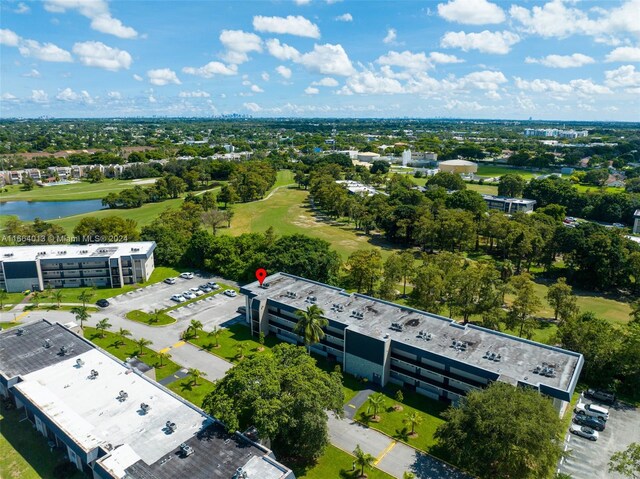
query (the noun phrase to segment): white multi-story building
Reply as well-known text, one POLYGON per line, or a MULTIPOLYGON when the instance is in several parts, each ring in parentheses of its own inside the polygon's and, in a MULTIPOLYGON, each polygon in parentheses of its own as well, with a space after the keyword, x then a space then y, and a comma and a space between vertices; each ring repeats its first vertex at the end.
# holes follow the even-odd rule
POLYGON ((633 233, 636 234, 640 234, 640 209, 639 209, 635 211, 634 216, 634 222, 633 233))

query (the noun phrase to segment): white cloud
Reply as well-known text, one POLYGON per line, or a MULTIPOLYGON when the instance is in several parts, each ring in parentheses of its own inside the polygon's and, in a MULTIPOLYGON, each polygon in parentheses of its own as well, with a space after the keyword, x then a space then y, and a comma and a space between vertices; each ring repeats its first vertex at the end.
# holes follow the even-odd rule
POLYGON ((448 32, 441 38, 440 45, 444 48, 459 48, 465 51, 472 50, 477 50, 484 53, 501 54, 507 54, 510 50, 511 46, 519 42, 520 38, 518 35, 508 31, 496 32, 492 32, 485 30, 478 33, 465 33, 464 31, 456 32, 448 32))
POLYGON ((266 41, 267 50, 271 55, 280 60, 290 60, 295 61, 299 60, 300 56, 300 52, 296 49, 286 44, 281 44, 278 39, 271 39, 266 41))
POLYGON ((454 55, 450 55, 438 52, 431 52, 429 55, 429 60, 434 63, 449 64, 458 63, 462 63, 465 61, 459 58, 454 55))
POLYGON ((291 69, 290 69, 285 66, 281 65, 275 68, 276 72, 281 76, 286 79, 290 79, 292 74, 292 73, 291 69))
POLYGON ((31 57, 50 62, 73 62, 72 57, 69 52, 51 43, 46 43, 42 44, 34 40, 25 39, 21 39, 19 43, 18 49, 21 55, 25 57, 31 57))
POLYGON ((251 91, 255 93, 261 93, 265 91, 260 87, 257 85, 253 84, 251 87, 251 91))
POLYGON ((330 75, 334 75, 347 76, 353 74, 355 70, 344 49, 340 44, 327 44, 321 45, 315 44, 313 51, 304 54, 300 57, 299 62, 312 71, 316 71, 323 74, 330 75))
POLYGON ((258 112, 262 110, 262 109, 258 104, 251 102, 247 103, 245 103, 243 104, 244 108, 252 112, 258 112))
POLYGON ((195 91, 182 91, 179 93, 179 97, 184 98, 209 98, 211 95, 207 92, 201 90, 197 90, 195 91))
POLYGON ((25 14, 30 12, 30 7, 25 4, 26 3, 20 2, 15 10, 13 10, 14 13, 19 14, 25 14))
POLYGON ((309 86, 304 90, 305 94, 310 95, 314 95, 319 94, 320 89, 313 87, 309 86))
POLYGON ((554 80, 544 79, 524 80, 515 76, 515 84, 518 89, 522 90, 531 91, 537 93, 547 93, 559 95, 566 95, 574 93, 589 97, 593 95, 602 94, 609 94, 613 92, 607 86, 595 84, 589 79, 576 79, 572 80, 567 83, 560 83, 554 80))
POLYGON ((388 44, 394 43, 397 37, 397 32, 394 28, 389 28, 385 37, 383 40, 383 43, 388 44))
POLYGON ((294 16, 290 15, 286 17, 277 17, 253 16, 253 26, 256 31, 280 34, 289 34, 303 37, 316 38, 320 38, 320 31, 318 26, 301 16, 294 16))
POLYGON ((350 13, 346 13, 335 17, 336 22, 337 21, 347 22, 351 22, 353 21, 353 17, 350 13))
POLYGON ((294 2, 298 5, 307 5, 311 3, 311 0, 294 0, 294 2))
POLYGON ((211 78, 216 75, 231 76, 237 74, 237 65, 232 64, 228 66, 220 62, 213 61, 201 67, 185 67, 181 70, 185 73, 206 78, 211 78))
POLYGON ((30 72, 26 73, 22 75, 23 77, 32 78, 39 78, 41 77, 41 73, 36 69, 31 69, 30 72))
POLYGON ((409 51, 398 52, 394 51, 390 51, 386 54, 380 57, 375 61, 381 65, 396 66, 409 70, 416 71, 423 71, 429 68, 431 65, 424 52, 417 53, 413 53, 409 51))
POLYGON ((133 76, 134 80, 138 81, 142 81, 144 80, 143 77, 137 74, 134 74, 133 76))
POLYGON ((501 95, 494 90, 490 90, 485 93, 485 97, 486 97, 492 100, 499 100, 502 98, 501 95))
POLYGON ((162 86, 170 84, 181 84, 181 82, 177 76, 175 72, 168 68, 163 68, 161 69, 155 69, 147 71, 147 75, 151 84, 159 86, 162 86))
POLYGON ((485 71, 474 72, 464 76, 461 80, 465 86, 469 84, 479 89, 486 90, 497 90, 501 84, 506 83, 507 80, 503 73, 498 71, 490 71, 485 71))
POLYGON ((447 110, 452 110, 475 111, 479 111, 485 109, 485 107, 474 101, 473 102, 457 100, 456 98, 451 100, 447 100, 444 106, 447 110))
POLYGON ((122 96, 120 92, 118 91, 109 91, 107 95, 110 99, 118 100, 122 98, 122 96))
POLYGON ((270 80, 270 75, 266 72, 262 72, 261 75, 262 80, 266 82, 270 80))
POLYGON ((63 13, 68 10, 76 10, 82 15, 90 19, 92 29, 104 33, 127 39, 135 38, 139 35, 136 30, 130 27, 124 26, 121 21, 111 16, 107 2, 103 0, 46 0, 44 6, 47 11, 55 13, 63 13))
POLYGON ((451 22, 473 25, 496 24, 501 23, 505 21, 505 15, 503 10, 497 5, 486 0, 451 0, 445 4, 438 4, 437 9, 440 16, 451 22))
POLYGON ((345 86, 340 91, 341 94, 393 94, 405 93, 404 87, 398 80, 384 76, 368 70, 364 70, 353 75, 348 78, 345 86))
POLYGON ((19 45, 20 37, 16 33, 11 30, 7 29, 0 29, 0 43, 5 45, 15 47, 19 45))
POLYGON ((30 98, 31 101, 37 103, 47 103, 48 101, 48 97, 47 93, 43 90, 32 90, 32 94, 30 98))
POLYGON ((608 53, 605 60, 607 62, 640 62, 640 48, 636 47, 619 47, 608 53))
POLYGON ((228 62, 234 64, 241 64, 249 60, 247 53, 254 51, 258 52, 262 52, 262 40, 258 35, 240 30, 223 30, 218 38, 228 51, 223 55, 223 59, 228 62))
POLYGON ((551 68, 573 68, 595 63, 593 58, 583 54, 577 53, 570 55, 559 55, 553 54, 539 59, 528 57, 525 59, 525 63, 538 63, 551 68))
POLYGON ((605 73, 605 84, 610 87, 615 88, 619 87, 628 88, 640 87, 640 72, 636 71, 635 66, 631 65, 626 65, 618 68, 618 69, 607 71, 605 73))
POLYGON ((334 87, 338 86, 339 82, 333 78, 329 77, 325 77, 318 81, 311 82, 313 86, 315 86, 334 87))
POLYGON ((5 92, 0 98, 4 101, 9 101, 13 102, 18 101, 18 98, 12 94, 8 92, 5 92))
POLYGON ((132 62, 132 57, 128 52, 117 48, 107 46, 101 42, 90 41, 73 44, 73 53, 77 55, 81 63, 88 66, 92 66, 102 68, 111 71, 118 71, 121 69, 129 69, 132 62))
POLYGON ((87 104, 93 103, 93 99, 87 91, 83 90, 79 93, 77 93, 70 88, 65 88, 56 95, 56 100, 60 101, 69 102, 79 102, 87 104))
POLYGON ((148 97, 148 102, 151 103, 157 103, 157 99, 154 97, 153 93, 150 93, 148 97))

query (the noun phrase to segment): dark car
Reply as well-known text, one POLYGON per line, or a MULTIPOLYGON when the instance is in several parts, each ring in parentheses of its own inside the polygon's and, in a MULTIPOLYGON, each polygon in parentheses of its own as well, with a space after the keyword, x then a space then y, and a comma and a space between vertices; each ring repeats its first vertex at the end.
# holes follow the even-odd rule
POLYGON ((603 421, 595 417, 583 415, 574 415, 573 422, 576 424, 586 426, 597 431, 602 431, 605 429, 606 423, 603 421))
POLYGON ((605 404, 611 405, 615 403, 616 398, 615 394, 609 391, 602 390, 598 389, 589 389, 583 394, 587 397, 605 404))
POLYGON ((105 299, 101 299, 96 302, 97 306, 104 308, 109 306, 111 304, 105 299))

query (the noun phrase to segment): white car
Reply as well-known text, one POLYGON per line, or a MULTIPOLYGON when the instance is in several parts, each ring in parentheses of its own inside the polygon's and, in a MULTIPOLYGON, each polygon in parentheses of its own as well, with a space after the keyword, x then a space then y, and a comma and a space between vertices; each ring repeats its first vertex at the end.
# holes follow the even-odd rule
POLYGON ((198 287, 192 287, 188 289, 191 289, 189 290, 195 293, 201 289, 198 287))
POLYGON ((218 284, 216 282, 212 281, 211 281, 207 283, 207 286, 211 288, 213 290, 219 289, 220 288, 218 284))
POLYGON ((212 292, 212 288, 205 284, 200 286, 200 290, 205 293, 209 293, 212 292))
POLYGON ((608 420, 609 416, 609 412, 608 409, 602 407, 594 404, 590 404, 578 403, 575 409, 576 414, 586 415, 596 417, 604 421, 608 420))
POLYGON ((225 295, 231 297, 236 297, 237 295, 236 291, 231 289, 228 289, 224 291, 224 293, 225 295))
POLYGON ((193 291, 193 295, 194 293, 196 297, 200 297, 200 296, 204 295, 204 292, 199 289, 195 290, 197 291, 193 291))
POLYGON ((186 279, 192 279, 194 278, 194 274, 191 272, 184 272, 180 274, 180 277, 186 279))
POLYGON ((171 296, 171 300, 176 301, 174 302, 182 303, 186 301, 186 300, 183 296, 178 294, 173 294, 175 295, 171 296))
POLYGON ((176 279, 174 278, 168 278, 164 280, 164 283, 172 285, 176 283, 176 279))
POLYGON ((185 292, 181 294, 187 299, 192 299, 196 298, 196 296, 193 292, 189 291, 185 291, 185 292))
POLYGON ((598 432, 586 426, 582 426, 577 424, 572 424, 570 428, 571 433, 588 439, 592 441, 597 441, 599 434, 598 432))

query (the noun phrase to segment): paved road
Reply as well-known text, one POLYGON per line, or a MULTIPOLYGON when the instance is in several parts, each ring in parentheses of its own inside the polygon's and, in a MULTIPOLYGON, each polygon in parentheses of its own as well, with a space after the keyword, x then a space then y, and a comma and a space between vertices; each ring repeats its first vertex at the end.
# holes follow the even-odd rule
POLYGON ((369 396, 375 392, 373 389, 368 388, 360 391, 344 406, 344 410, 345 418, 350 420, 354 418, 357 411, 368 399, 369 396))

